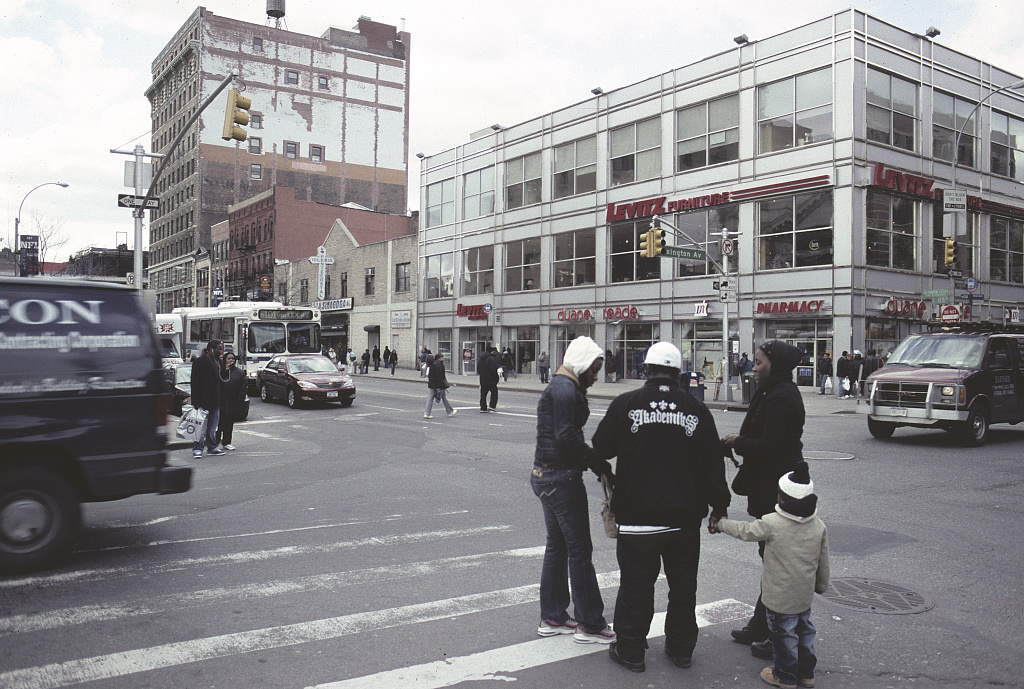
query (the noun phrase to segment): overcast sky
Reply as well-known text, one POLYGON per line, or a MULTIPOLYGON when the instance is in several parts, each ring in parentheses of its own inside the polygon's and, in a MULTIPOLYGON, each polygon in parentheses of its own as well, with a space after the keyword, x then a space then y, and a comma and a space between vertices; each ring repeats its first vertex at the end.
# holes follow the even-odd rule
MULTIPOLYGON (((727 2, 664 0, 518 0, 498 3, 472 0, 287 0, 286 24, 290 31, 319 36, 331 25, 351 30, 360 15, 398 26, 403 19, 411 37, 410 153, 436 153, 467 142, 470 133, 498 123, 508 126, 585 99, 596 85, 608 91, 733 48, 732 38, 743 33, 755 41, 850 7, 850 3, 830 0, 734 0, 727 2)), ((31 188, 48 181, 68 182, 68 189, 48 185, 30 194, 21 213, 21 232, 32 233, 35 216, 62 223, 69 240, 57 261, 87 246, 115 246, 119 240, 134 246, 132 212, 115 206, 117 194, 131 191, 123 187, 124 156, 110 153, 110 149, 129 150, 138 142, 150 150, 149 104, 143 93, 151 82, 151 61, 198 5, 181 0, 2 0, 0 7, 0 52, 4 68, 0 88, 0 217, 3 223, 0 246, 12 245, 17 210, 31 188)), ((1021 0, 864 0, 855 7, 902 28, 923 33, 931 25, 942 30, 937 42, 1024 76, 1024 43, 1019 36, 1024 10, 1021 0)), ((266 0, 208 0, 203 6, 217 14, 264 25, 266 0)), ((409 207, 418 208, 418 166, 410 166, 409 207)))

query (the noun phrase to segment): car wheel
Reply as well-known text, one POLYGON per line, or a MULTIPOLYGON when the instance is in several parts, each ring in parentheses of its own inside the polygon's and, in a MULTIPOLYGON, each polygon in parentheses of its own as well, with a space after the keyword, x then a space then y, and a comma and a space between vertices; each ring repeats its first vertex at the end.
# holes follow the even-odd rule
POLYGON ((17 468, 0 472, 0 572, 10 573, 29 571, 50 565, 67 551, 78 531, 81 519, 81 508, 74 490, 65 479, 53 472, 37 468, 17 468))
POLYGON ((987 407, 983 404, 976 402, 970 406, 967 420, 956 429, 959 438, 963 445, 974 447, 978 447, 984 444, 987 438, 990 425, 989 413, 987 407))
POLYGON ((298 405, 298 398, 294 389, 289 387, 287 394, 287 403, 290 409, 295 409, 298 405))
POLYGON ((895 431, 896 425, 893 423, 875 420, 869 417, 868 420, 868 428, 871 435, 876 438, 883 439, 887 439, 891 437, 895 431))
POLYGON ((262 402, 266 403, 271 401, 271 397, 267 388, 265 384, 261 384, 259 387, 259 395, 262 402))

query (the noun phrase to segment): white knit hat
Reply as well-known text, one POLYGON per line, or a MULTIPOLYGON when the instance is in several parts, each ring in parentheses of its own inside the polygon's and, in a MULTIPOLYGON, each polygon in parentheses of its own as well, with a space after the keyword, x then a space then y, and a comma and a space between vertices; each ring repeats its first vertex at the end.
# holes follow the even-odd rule
POLYGON ((780 478, 778 483, 779 491, 792 498, 799 500, 805 498, 814 493, 814 486, 813 482, 810 478, 806 463, 802 461, 798 466, 797 470, 787 473, 780 478))

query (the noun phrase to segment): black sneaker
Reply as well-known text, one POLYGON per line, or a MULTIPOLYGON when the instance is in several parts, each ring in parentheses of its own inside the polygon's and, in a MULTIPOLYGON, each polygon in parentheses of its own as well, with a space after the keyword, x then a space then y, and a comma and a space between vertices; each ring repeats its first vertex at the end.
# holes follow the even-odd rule
POLYGON ((226 451, 218 447, 207 451, 207 456, 216 456, 225 455, 226 451))
POLYGON ((755 657, 766 660, 773 660, 773 648, 770 640, 766 640, 761 642, 755 642, 751 644, 751 654, 755 657))
POLYGON ((692 666, 692 655, 678 655, 670 653, 666 649, 666 654, 672 661, 676 667, 686 669, 692 666))
POLYGON ((767 630, 761 630, 753 628, 749 624, 740 629, 730 631, 734 641, 739 643, 748 644, 767 640, 768 636, 767 630))
POLYGON ((615 662, 634 673, 641 673, 645 671, 645 663, 643 660, 637 661, 630 661, 623 658, 617 652, 617 642, 612 642, 609 647, 609 657, 615 662))

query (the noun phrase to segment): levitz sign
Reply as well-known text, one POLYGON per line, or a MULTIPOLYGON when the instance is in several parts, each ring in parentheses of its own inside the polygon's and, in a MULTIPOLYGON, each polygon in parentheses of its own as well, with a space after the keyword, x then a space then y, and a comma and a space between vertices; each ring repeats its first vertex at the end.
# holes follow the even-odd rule
POLYGON ((805 301, 792 301, 786 302, 782 301, 760 302, 756 305, 755 315, 780 314, 812 314, 821 313, 824 302, 824 300, 809 300, 805 301))
POLYGON ((610 223, 682 211, 693 210, 706 207, 726 204, 730 203, 730 192, 717 193, 676 200, 666 203, 667 197, 661 197, 633 202, 617 204, 608 203, 606 213, 606 221, 610 223))
POLYGON ((461 317, 465 317, 471 320, 486 320, 494 307, 489 303, 478 305, 468 305, 458 304, 457 309, 456 316, 461 317))

